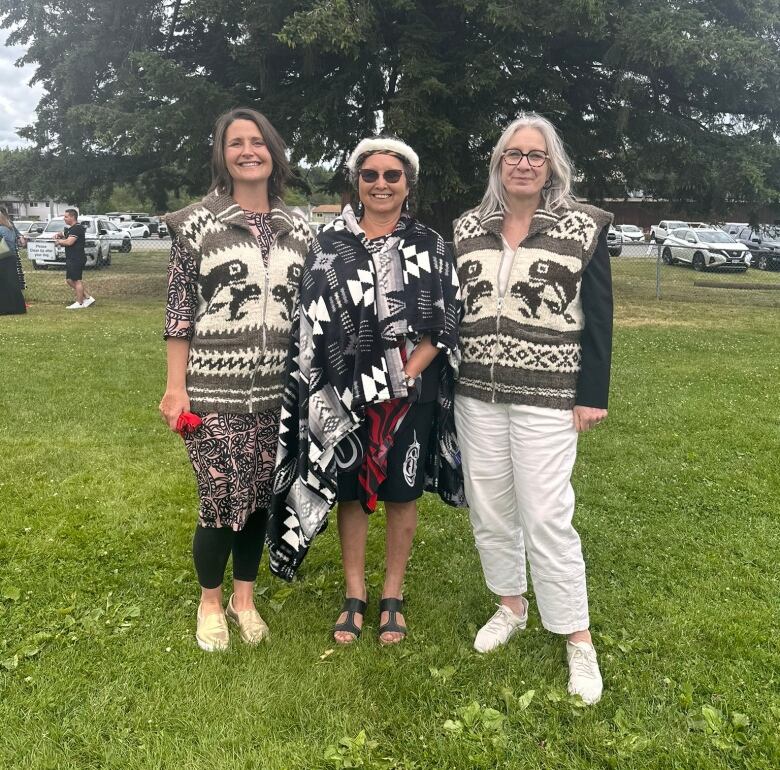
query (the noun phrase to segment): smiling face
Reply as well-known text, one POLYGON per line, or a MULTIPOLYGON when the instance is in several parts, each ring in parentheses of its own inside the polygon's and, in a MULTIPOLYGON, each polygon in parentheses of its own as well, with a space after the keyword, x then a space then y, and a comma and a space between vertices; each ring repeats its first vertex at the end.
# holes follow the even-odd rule
MULTIPOLYGON (((509 166, 501 159, 501 179, 506 192, 507 196, 521 199, 535 198, 541 202, 541 192, 544 185, 551 173, 549 160, 539 167, 534 167, 529 164, 528 160, 525 156, 517 166, 509 166)), ((524 153, 538 151, 547 152, 547 147, 542 133, 536 128, 525 126, 516 131, 506 146, 505 151, 512 150, 519 150, 524 153)))
POLYGON ((372 182, 365 182, 360 175, 358 179, 358 195, 368 215, 384 218, 389 218, 392 214, 399 220, 404 201, 409 193, 409 186, 405 175, 402 161, 396 156, 378 153, 370 156, 362 163, 360 171, 373 171, 379 174, 378 178, 372 182), (388 171, 401 171, 401 177, 395 182, 390 182, 382 175, 388 171))
POLYGON ((230 124, 225 132, 224 149, 224 156, 227 170, 234 184, 258 184, 267 182, 273 170, 273 161, 259 128, 253 121, 244 119, 237 119, 230 124))

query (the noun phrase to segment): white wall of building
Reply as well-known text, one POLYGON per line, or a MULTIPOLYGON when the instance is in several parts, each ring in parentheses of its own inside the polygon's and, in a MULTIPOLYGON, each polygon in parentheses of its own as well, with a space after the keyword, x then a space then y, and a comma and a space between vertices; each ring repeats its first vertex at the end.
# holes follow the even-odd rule
POLYGON ((62 216, 66 208, 72 205, 64 202, 47 199, 49 200, 26 201, 16 196, 10 195, 0 195, 0 204, 6 207, 11 216, 17 219, 29 219, 47 222, 52 217, 62 216))

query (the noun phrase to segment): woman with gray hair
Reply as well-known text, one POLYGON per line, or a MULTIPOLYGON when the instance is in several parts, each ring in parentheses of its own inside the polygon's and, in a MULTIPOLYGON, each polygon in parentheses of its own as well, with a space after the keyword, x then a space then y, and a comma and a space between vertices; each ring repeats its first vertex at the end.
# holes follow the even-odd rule
POLYGON ((454 452, 452 405, 452 372, 446 357, 456 353, 458 319, 457 282, 450 254, 441 236, 409 215, 409 200, 419 172, 418 156, 408 145, 390 136, 363 139, 348 159, 348 168, 360 201, 355 210, 350 205, 316 236, 303 269, 298 326, 294 332, 277 456, 275 498, 269 527, 271 570, 290 580, 302 561, 313 537, 325 527, 329 508, 336 503, 347 596, 333 631, 336 643, 349 644, 359 638, 366 609, 365 562, 368 516, 383 499, 387 516, 386 571, 380 608, 379 640, 385 645, 402 641, 407 632, 402 613, 404 576, 417 524, 417 500, 425 489, 435 490, 449 503, 462 504, 462 483, 454 452))
POLYGON ((460 330, 463 359, 456 391, 455 414, 473 530, 488 588, 501 599, 497 611, 478 632, 473 646, 480 652, 494 650, 527 625, 526 562, 528 558, 542 624, 548 631, 568 636, 569 691, 591 704, 600 700, 602 681, 590 634, 584 560, 579 537, 572 525, 575 501, 571 483, 578 435, 606 419, 611 357, 612 309, 611 277, 606 237, 612 215, 594 207, 576 203, 571 194, 572 166, 554 126, 542 116, 530 113, 519 116, 503 133, 492 153, 488 186, 480 206, 463 214, 455 223, 454 248, 465 308, 460 330))

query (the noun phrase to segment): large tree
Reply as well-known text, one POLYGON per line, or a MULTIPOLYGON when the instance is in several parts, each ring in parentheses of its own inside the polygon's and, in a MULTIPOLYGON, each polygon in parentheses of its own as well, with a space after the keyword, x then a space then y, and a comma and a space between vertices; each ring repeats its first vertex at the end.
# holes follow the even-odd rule
POLYGON ((138 183, 161 209, 170 190, 197 192, 208 184, 209 131, 216 115, 231 105, 248 104, 263 110, 287 138, 295 161, 341 163, 356 142, 382 125, 410 142, 421 156, 420 208, 431 223, 446 230, 452 217, 481 196, 489 153, 501 130, 519 111, 533 109, 549 116, 562 132, 578 169, 577 192, 597 198, 637 189, 719 214, 734 200, 762 203, 779 199, 780 179, 777 127, 780 116, 780 0, 677 0, 561 0, 553 4, 516 0, 127 0, 25 0, 0 0, 0 17, 17 28, 9 40, 29 45, 25 61, 37 65, 36 77, 48 90, 26 135, 56 164, 55 181, 84 196, 93 188, 129 181, 138 183))

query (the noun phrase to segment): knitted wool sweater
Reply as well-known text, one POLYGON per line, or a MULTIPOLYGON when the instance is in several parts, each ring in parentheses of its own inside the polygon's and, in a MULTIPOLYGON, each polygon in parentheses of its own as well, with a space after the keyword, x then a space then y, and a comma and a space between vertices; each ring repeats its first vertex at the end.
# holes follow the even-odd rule
POLYGON ((476 209, 468 211, 455 222, 454 237, 457 270, 464 304, 464 314, 460 333, 462 360, 456 392, 481 400, 570 410, 576 403, 606 408, 606 391, 590 403, 579 398, 578 388, 583 356, 582 334, 586 326, 586 305, 591 311, 596 324, 589 330, 589 347, 598 351, 598 364, 595 379, 607 383, 601 390, 608 390, 611 343, 611 284, 605 239, 601 245, 599 262, 592 274, 599 276, 596 290, 592 279, 583 284, 583 277, 600 243, 600 235, 613 219, 611 214, 591 206, 574 203, 553 213, 537 209, 532 219, 528 234, 516 250, 505 295, 500 298, 497 285, 503 251, 501 211, 481 218, 476 209))
POLYGON ((198 263, 197 307, 187 366, 187 387, 192 409, 199 412, 254 413, 280 407, 286 358, 303 263, 312 237, 306 221, 293 213, 278 199, 272 200, 270 223, 274 236, 265 265, 256 238, 247 224, 244 212, 229 195, 214 191, 199 202, 166 216, 165 220, 173 236, 179 239, 198 263))

